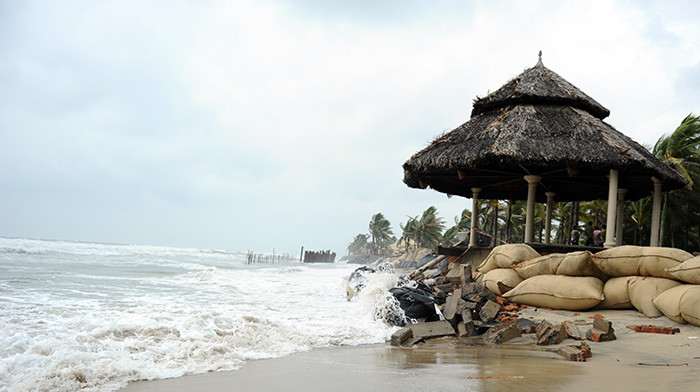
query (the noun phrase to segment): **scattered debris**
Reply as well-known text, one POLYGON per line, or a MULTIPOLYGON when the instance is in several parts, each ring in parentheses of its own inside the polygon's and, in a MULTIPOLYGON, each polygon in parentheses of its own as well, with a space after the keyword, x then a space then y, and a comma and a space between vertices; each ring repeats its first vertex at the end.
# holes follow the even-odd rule
POLYGON ((391 337, 391 341, 390 341, 392 346, 401 346, 405 342, 412 338, 413 338, 413 332, 409 325, 395 332, 391 337))
POLYGON ((544 319, 536 328, 535 333, 537 341, 537 345, 547 345, 560 344, 567 336, 566 332, 562 324, 554 325, 544 319))
POLYGON ((502 323, 490 328, 486 333, 484 338, 484 342, 489 343, 504 343, 508 341, 521 336, 522 332, 520 328, 515 321, 508 323, 502 323))
POLYGON ((584 362, 587 360, 585 359, 592 356, 591 348, 586 342, 582 342, 578 345, 572 345, 564 346, 558 349, 556 353, 571 361, 584 362))
POLYGON ((586 332, 586 338, 591 341, 600 342, 615 340, 616 338, 614 333, 614 329, 611 322, 599 317, 594 317, 593 327, 586 332))
POLYGON ((667 334, 671 334, 680 333, 680 329, 678 328, 662 327, 650 325, 629 325, 626 327, 636 332, 647 333, 667 334))
POLYGON ((481 308, 479 312, 480 319, 485 322, 489 322, 495 320, 498 313, 501 309, 501 306, 497 303, 488 299, 487 301, 481 308))
POLYGON ((574 340, 581 340, 586 337, 584 336, 579 329, 576 321, 563 321, 562 324, 566 333, 567 333, 568 337, 574 340))
POLYGON ((637 365, 646 366, 669 366, 667 367, 676 366, 674 367, 683 366, 689 366, 688 363, 674 364, 665 363, 661 364, 647 363, 643 363, 639 362, 641 363, 637 363, 637 365))

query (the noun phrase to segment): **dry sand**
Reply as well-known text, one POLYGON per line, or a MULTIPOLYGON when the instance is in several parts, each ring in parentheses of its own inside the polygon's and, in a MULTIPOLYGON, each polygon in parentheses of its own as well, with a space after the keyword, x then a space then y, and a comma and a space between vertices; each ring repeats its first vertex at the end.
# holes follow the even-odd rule
MULTIPOLYGON (((514 390, 531 391, 696 391, 700 365, 700 328, 689 325, 680 325, 664 317, 649 319, 634 311, 600 311, 602 315, 613 323, 617 340, 609 342, 589 342, 594 356, 584 363, 568 362, 553 352, 558 346, 536 347, 529 336, 517 339, 508 344, 479 347, 465 345, 453 338, 433 340, 412 348, 394 348, 387 345, 319 349, 275 359, 252 361, 239 370, 190 376, 174 379, 131 383, 123 392, 156 391, 302 391, 306 392, 323 391, 499 391, 514 390), (647 324, 680 328, 681 333, 673 335, 636 333, 625 326, 647 324)), ((553 322, 577 319, 589 320, 596 312, 553 311, 530 308, 522 311, 520 317, 553 322)), ((571 339, 562 344, 574 344, 571 339)))

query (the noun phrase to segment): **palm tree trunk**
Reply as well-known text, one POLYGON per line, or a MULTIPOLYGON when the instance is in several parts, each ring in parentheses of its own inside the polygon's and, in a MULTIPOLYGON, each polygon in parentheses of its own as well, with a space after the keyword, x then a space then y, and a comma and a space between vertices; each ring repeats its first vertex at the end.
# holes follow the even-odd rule
POLYGON ((507 243, 511 243, 511 231, 512 221, 511 223, 512 215, 513 201, 508 199, 507 203, 508 207, 507 213, 507 217, 505 229, 505 239, 507 243))
POLYGON ((659 240, 659 245, 657 246, 663 247, 665 243, 665 234, 667 230, 667 223, 668 207, 667 202, 668 200, 667 193, 664 193, 663 197, 662 206, 661 223, 660 227, 659 240))

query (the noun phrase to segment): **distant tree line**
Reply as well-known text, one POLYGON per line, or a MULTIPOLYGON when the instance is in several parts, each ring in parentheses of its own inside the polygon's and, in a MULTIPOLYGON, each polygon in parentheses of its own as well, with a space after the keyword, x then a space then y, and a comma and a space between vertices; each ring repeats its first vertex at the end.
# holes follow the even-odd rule
MULTIPOLYGON (((679 171, 689 182, 687 187, 665 193, 662 202, 660 245, 679 248, 689 251, 700 251, 700 116, 691 115, 686 117, 674 132, 662 136, 650 150, 661 161, 679 171)), ((397 239, 394 235, 390 223, 380 212, 371 217, 368 234, 358 234, 346 249, 353 255, 385 254, 390 244, 396 243, 406 250, 412 247, 434 248, 438 245, 451 245, 457 242, 457 232, 470 230, 471 224, 471 211, 467 209, 454 218, 455 225, 446 228, 445 220, 439 216, 436 208, 431 206, 421 214, 408 218, 405 224, 400 222, 401 236, 397 239)), ((479 200, 478 209, 477 230, 490 236, 492 244, 523 242, 526 201, 490 200, 479 200)), ((559 202, 553 203, 551 242, 570 245, 574 233, 589 223, 602 227, 606 222, 607 200, 559 202)), ((648 245, 650 236, 652 198, 649 196, 636 201, 626 201, 623 229, 623 244, 648 245)), ((535 241, 544 241, 546 206, 538 202, 535 209, 535 241)), ((585 236, 580 235, 582 243, 585 236)))

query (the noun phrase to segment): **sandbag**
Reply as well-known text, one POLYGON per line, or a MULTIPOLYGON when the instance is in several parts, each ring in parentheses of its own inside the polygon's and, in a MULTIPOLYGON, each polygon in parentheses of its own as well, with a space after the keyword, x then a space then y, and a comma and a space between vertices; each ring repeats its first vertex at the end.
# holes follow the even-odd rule
POLYGON ((683 296, 687 291, 699 286, 684 284, 671 288, 656 296, 653 300, 653 305, 668 318, 674 321, 683 324, 687 323, 681 314, 680 303, 683 296))
POLYGON ((540 254, 527 244, 505 244, 496 247, 492 250, 484 261, 477 267, 476 271, 480 273, 485 273, 498 268, 509 268, 514 264, 540 256, 540 254))
POLYGON ((593 276, 603 279, 604 275, 592 261, 590 252, 586 251, 579 251, 562 254, 551 254, 542 256, 516 264, 512 268, 524 279, 539 275, 556 275, 579 276, 593 276))
POLYGON ((512 302, 529 305, 549 308, 569 310, 580 310, 589 309, 599 304, 603 299, 603 281, 594 277, 574 277, 559 275, 539 275, 525 280, 513 289, 502 296, 512 302))
POLYGON ((512 268, 499 268, 490 271, 481 276, 481 280, 477 282, 484 285, 493 292, 498 295, 502 295, 516 287, 516 286, 524 280, 512 268))
POLYGON ((665 270, 670 269, 693 257, 690 253, 675 248, 655 247, 646 247, 626 245, 605 250, 592 255, 592 260, 601 271, 607 275, 612 277, 629 276, 650 276, 666 278, 673 278, 671 274, 665 270))
POLYGON ((700 287, 695 286, 684 293, 681 299, 680 304, 680 311, 683 318, 687 322, 696 326, 700 326, 700 287))
POLYGON ((650 277, 635 277, 629 281, 629 289, 631 302, 634 307, 641 312, 650 317, 657 317, 664 314, 657 309, 652 300, 665 291, 681 284, 680 282, 673 280, 664 278, 650 277))
POLYGON ((693 284, 700 285, 700 255, 689 259, 674 267, 667 270, 671 275, 673 277, 684 282, 693 284))
POLYGON ((617 278, 612 278, 606 281, 603 288, 604 299, 598 306, 599 309, 632 309, 634 308, 631 302, 628 284, 634 277, 615 277, 617 278))

